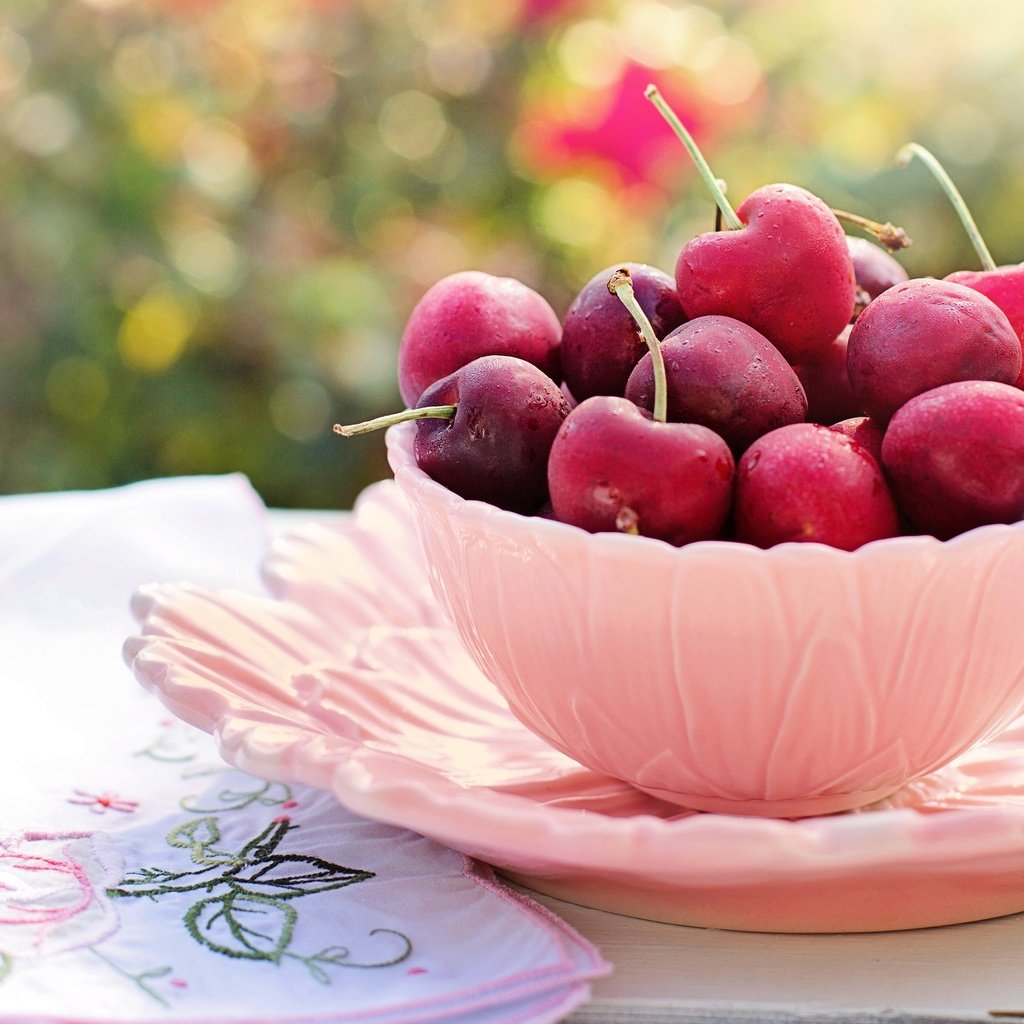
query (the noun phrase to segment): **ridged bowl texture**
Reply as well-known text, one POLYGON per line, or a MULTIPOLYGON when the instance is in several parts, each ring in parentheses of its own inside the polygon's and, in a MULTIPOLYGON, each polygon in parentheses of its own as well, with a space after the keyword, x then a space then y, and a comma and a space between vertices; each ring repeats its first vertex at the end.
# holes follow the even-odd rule
POLYGON ((397 483, 412 505, 435 596, 451 617, 466 649, 522 722, 549 744, 583 764, 681 806, 730 814, 796 817, 841 811, 877 801, 995 734, 1024 709, 1024 524, 987 526, 944 542, 923 535, 886 539, 847 553, 818 544, 785 544, 766 550, 723 540, 676 547, 648 538, 587 532, 543 518, 522 516, 458 497, 417 468, 411 451, 415 425, 403 424, 388 431, 389 457, 397 483))

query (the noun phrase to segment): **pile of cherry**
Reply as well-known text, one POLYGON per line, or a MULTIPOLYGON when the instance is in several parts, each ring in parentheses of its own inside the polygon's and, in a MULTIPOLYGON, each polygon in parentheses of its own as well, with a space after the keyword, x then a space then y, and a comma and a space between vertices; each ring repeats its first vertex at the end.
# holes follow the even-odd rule
MULTIPOLYGON (((888 251, 865 239, 846 237, 835 210, 801 187, 781 183, 758 188, 735 211, 679 121, 652 88, 647 94, 686 145, 719 206, 723 228, 694 237, 679 254, 674 277, 642 263, 608 267, 583 287, 561 322, 542 296, 518 281, 470 271, 444 278, 426 292, 408 320, 399 351, 399 386, 408 411, 336 430, 347 435, 416 418, 415 459, 428 475, 451 490, 522 514, 548 516, 592 532, 619 531, 659 538, 676 545, 720 537, 765 547, 788 541, 816 541, 847 550, 902 533, 926 533, 944 539, 981 525, 1024 520, 1024 265, 996 268, 956 188, 928 151, 912 143, 903 153, 924 160, 951 197, 987 269, 912 280, 888 251)), ((857 220, 893 248, 900 245, 900 229, 857 220)))

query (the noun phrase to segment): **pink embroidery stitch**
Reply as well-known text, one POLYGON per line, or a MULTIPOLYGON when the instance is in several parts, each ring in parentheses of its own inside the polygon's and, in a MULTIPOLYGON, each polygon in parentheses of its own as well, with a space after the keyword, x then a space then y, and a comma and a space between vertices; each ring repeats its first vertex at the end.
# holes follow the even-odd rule
POLYGON ((22 956, 45 956, 90 944, 105 937, 116 927, 118 921, 104 890, 117 870, 114 866, 95 861, 97 850, 93 839, 69 834, 45 836, 32 834, 0 840, 0 946, 7 954, 22 956), (79 847, 86 860, 80 860, 79 847))
POLYGON ((88 806, 93 813, 102 814, 109 810, 113 810, 125 813, 132 813, 139 807, 139 802, 123 798, 114 793, 106 792, 95 794, 79 789, 73 789, 74 796, 68 798, 68 802, 74 804, 88 806))

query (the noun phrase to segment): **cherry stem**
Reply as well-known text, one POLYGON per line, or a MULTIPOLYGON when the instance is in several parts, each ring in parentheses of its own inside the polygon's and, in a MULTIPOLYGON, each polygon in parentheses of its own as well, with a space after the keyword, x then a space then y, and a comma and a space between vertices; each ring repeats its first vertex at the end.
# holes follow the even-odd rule
POLYGON ((990 271, 998 268, 961 194, 948 174, 938 160, 928 149, 916 142, 911 142, 901 147, 897 154, 896 161, 899 166, 906 167, 915 156, 924 163, 936 179, 955 210, 985 270, 990 271))
POLYGON ((639 328, 641 335, 651 354, 654 379, 654 405, 653 416, 656 421, 667 422, 667 380, 664 360, 659 341, 649 320, 636 298, 628 268, 622 267, 615 271, 607 283, 608 290, 618 298, 626 308, 639 328))
POLYGON ((912 242, 904 229, 889 222, 881 223, 850 212, 832 208, 833 215, 839 220, 855 225, 873 236, 883 246, 891 253, 910 246, 912 242))
POLYGON ((410 409, 350 425, 334 424, 333 432, 346 437, 360 435, 389 427, 398 423, 426 418, 453 419, 457 409, 457 405, 443 405, 410 409))
MULTIPOLYGON (((719 208, 716 203, 715 216, 715 232, 720 232, 722 229, 722 212, 720 206, 719 208)), ((725 180, 720 178, 716 178, 716 181, 724 196, 727 193, 727 184, 725 180)))
POLYGON ((711 192, 727 226, 731 229, 738 229, 744 226, 727 199, 723 191, 692 136, 666 101, 656 86, 650 83, 646 88, 644 95, 655 107, 685 146, 701 177, 711 192))

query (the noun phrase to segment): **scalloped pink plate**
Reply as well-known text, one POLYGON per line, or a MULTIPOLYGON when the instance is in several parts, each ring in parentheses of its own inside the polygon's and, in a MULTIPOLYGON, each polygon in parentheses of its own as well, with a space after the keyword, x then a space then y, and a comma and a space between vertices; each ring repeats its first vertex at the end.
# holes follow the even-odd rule
POLYGON ((718 928, 788 932, 867 931, 924 927, 982 919, 1024 910, 1024 719, 942 769, 857 812, 791 821, 685 811, 572 761, 522 726, 465 651, 432 595, 409 510, 394 484, 384 482, 365 491, 353 515, 330 526, 310 525, 274 542, 264 567, 271 597, 166 584, 142 589, 133 603, 142 629, 124 648, 137 678, 181 718, 215 735, 225 759, 257 775, 329 789, 355 813, 410 828, 494 865, 526 886, 577 903, 655 920, 718 928))

